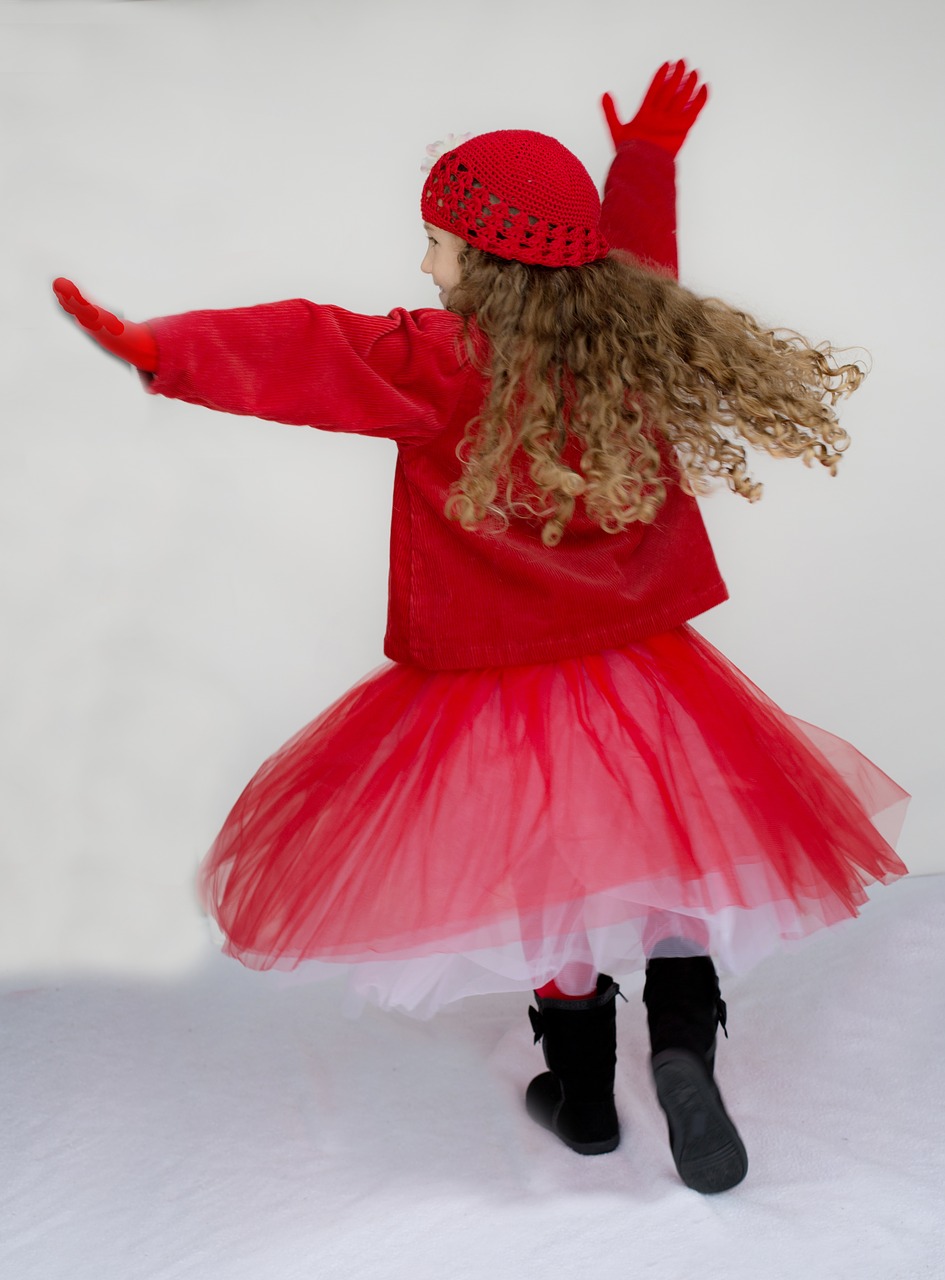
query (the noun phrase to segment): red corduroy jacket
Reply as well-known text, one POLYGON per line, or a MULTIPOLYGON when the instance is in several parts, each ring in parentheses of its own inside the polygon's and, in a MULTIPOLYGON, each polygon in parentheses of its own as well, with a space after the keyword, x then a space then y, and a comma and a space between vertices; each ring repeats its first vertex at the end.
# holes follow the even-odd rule
MULTIPOLYGON (((587 515, 580 501, 558 547, 544 547, 537 523, 514 519, 505 532, 467 532, 443 514, 446 495, 460 468, 455 452, 469 420, 482 408, 483 378, 461 355, 461 321, 448 311, 394 311, 384 317, 366 316, 300 299, 224 311, 201 311, 149 321, 158 343, 158 369, 148 382, 149 391, 229 413, 394 439, 399 449, 394 483, 386 654, 394 660, 437 670, 539 663, 611 649, 679 625, 727 598, 696 502, 673 484, 653 525, 634 524, 619 534, 606 534, 587 515)), ((606 183, 602 227, 609 242, 664 270, 676 271, 674 159, 650 143, 626 142, 618 149, 606 183)))

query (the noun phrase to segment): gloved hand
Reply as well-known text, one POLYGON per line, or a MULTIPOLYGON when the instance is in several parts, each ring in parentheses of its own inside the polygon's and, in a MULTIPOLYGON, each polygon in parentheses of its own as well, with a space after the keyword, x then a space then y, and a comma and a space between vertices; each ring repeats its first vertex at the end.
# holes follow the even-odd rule
POLYGON ((708 97, 707 84, 699 84, 699 73, 693 70, 687 74, 685 60, 674 63, 664 63, 655 74, 636 116, 627 123, 621 123, 612 97, 608 92, 602 96, 602 106, 615 147, 630 139, 653 142, 675 157, 708 97))
POLYGON ((73 316, 101 347, 145 372, 155 372, 157 368, 157 347, 153 333, 147 325, 122 321, 110 312, 87 301, 72 282, 59 276, 53 283, 53 289, 60 304, 66 312, 73 316))

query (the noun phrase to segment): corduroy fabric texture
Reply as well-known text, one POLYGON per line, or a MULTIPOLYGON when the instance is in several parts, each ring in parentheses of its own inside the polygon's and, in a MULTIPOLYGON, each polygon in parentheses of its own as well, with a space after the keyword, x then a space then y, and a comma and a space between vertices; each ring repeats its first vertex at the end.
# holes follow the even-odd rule
POLYGON ((456 234, 473 246, 506 259, 551 267, 579 266, 604 257, 610 249, 600 230, 601 204, 597 190, 582 162, 558 141, 538 132, 519 130, 503 130, 476 136, 439 158, 427 177, 420 202, 424 221, 456 234))
MULTIPOLYGON (((364 316, 298 299, 260 307, 195 313, 152 321, 160 364, 149 390, 226 412, 389 438, 398 442, 392 513, 390 588, 385 653, 394 660, 436 670, 542 663, 614 649, 681 624, 727 598, 696 502, 673 485, 653 525, 634 524, 619 535, 604 534, 579 504, 560 545, 550 550, 541 543, 539 525, 516 519, 504 533, 466 532, 443 514, 446 495, 459 470, 455 452, 469 420, 479 412, 484 391, 483 376, 462 357, 462 323, 455 314, 436 310, 396 311, 385 317, 364 316)), ((673 163, 651 144, 620 147, 608 181, 604 212, 611 227, 627 227, 619 245, 641 257, 670 272, 675 264, 673 163), (640 189, 650 197, 643 206, 635 198, 640 189), (620 203, 625 201, 631 216, 622 218, 620 203)))

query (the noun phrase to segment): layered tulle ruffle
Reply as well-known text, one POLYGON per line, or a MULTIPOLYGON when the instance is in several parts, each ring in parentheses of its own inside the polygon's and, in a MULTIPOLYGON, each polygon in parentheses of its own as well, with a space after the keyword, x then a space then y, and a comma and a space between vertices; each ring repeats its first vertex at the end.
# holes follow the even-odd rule
POLYGON ((870 881, 888 882, 906 871, 892 849, 907 797, 900 788, 846 742, 787 716, 693 630, 683 628, 622 650, 537 666, 436 673, 392 663, 365 679, 267 761, 240 797, 200 871, 201 898, 224 932, 226 950, 256 969, 356 963, 355 987, 378 1002, 425 1014, 466 994, 540 986, 570 966, 622 973, 640 966, 658 943, 663 954, 704 948, 730 970, 745 969, 778 945, 857 914, 870 881))

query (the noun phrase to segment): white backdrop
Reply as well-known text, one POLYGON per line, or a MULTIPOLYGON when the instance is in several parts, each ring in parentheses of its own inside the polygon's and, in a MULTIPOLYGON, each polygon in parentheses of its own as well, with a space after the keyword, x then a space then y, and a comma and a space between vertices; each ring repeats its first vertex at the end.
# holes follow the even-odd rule
POLYGON ((704 508, 733 600, 700 620, 699 628, 788 710, 850 739, 915 794, 901 852, 915 872, 944 871, 943 828, 939 406, 932 394, 941 336, 941 83, 942 11, 923 0, 870 10, 846 0, 796 0, 789 10, 741 0, 430 3, 308 0, 8 0, 0 4, 3 194, 2 567, 0 970, 86 966, 156 973, 184 970, 207 944, 189 889, 194 867, 249 773, 273 749, 382 657, 392 445, 231 418, 143 396, 133 375, 95 349, 58 311, 48 285, 60 273, 132 318, 301 295, 369 312, 435 304, 430 281, 420 275, 419 164, 426 142, 445 133, 529 126, 559 136, 602 180, 611 150, 597 100, 609 88, 629 116, 659 62, 683 55, 704 72, 713 95, 679 160, 682 279, 815 337, 867 347, 875 368, 843 417, 854 443, 837 478, 759 459, 768 494, 756 507, 723 492, 704 508))

